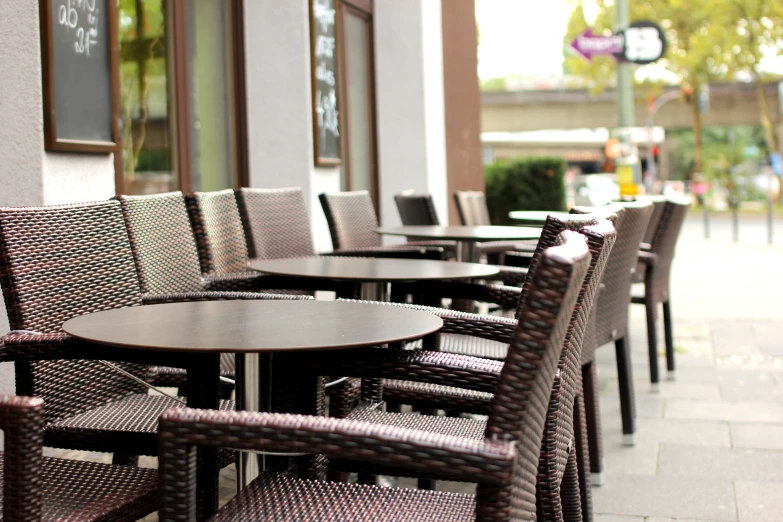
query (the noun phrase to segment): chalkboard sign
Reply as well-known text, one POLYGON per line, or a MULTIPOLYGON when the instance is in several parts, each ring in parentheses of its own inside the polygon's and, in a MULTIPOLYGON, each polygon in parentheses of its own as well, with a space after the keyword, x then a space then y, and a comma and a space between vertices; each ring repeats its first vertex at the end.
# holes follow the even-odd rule
POLYGON ((315 148, 315 163, 319 166, 330 166, 342 164, 340 133, 340 110, 338 80, 338 58, 336 22, 337 18, 335 0, 311 0, 311 48, 314 144, 315 148))
POLYGON ((44 93, 44 119, 45 145, 47 150, 94 152, 117 152, 119 104, 118 51, 116 0, 40 0, 40 9, 42 44, 42 62, 44 93))

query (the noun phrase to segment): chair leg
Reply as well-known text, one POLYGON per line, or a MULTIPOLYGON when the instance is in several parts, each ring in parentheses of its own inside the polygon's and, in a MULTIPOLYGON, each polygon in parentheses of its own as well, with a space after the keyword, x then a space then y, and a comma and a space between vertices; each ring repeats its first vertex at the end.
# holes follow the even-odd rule
POLYGON ((623 435, 623 442, 627 445, 634 445, 636 429, 635 422, 635 395, 633 383, 630 344, 628 335, 615 341, 616 355, 618 374, 618 384, 620 400, 623 435))
POLYGON ((423 478, 417 478, 417 488, 423 490, 429 490, 433 491, 437 489, 436 480, 423 478))
POLYGON ((656 303, 648 300, 645 304, 646 308, 647 330, 650 368, 650 380, 652 385, 653 391, 657 391, 659 387, 659 373, 657 347, 656 322, 656 303))
POLYGON ((583 398, 586 421, 586 435, 588 444, 589 466, 593 475, 592 480, 593 484, 600 485, 602 481, 603 461, 602 433, 600 419, 598 384, 596 367, 594 361, 582 367, 583 389, 583 398))
POLYGON ((669 373, 669 378, 673 377, 673 373, 675 370, 675 358, 673 338, 673 333, 671 309, 669 300, 663 302, 663 317, 665 338, 667 365, 667 369, 669 373))
MULTIPOLYGON (((589 456, 588 428, 587 424, 585 402, 586 396, 582 393, 575 398, 574 423, 574 435, 576 443, 576 462, 579 487, 580 511, 582 517, 585 522, 592 522, 592 495, 591 488, 592 484, 591 467, 589 456)), ((564 511, 566 502, 563 498, 564 511)))

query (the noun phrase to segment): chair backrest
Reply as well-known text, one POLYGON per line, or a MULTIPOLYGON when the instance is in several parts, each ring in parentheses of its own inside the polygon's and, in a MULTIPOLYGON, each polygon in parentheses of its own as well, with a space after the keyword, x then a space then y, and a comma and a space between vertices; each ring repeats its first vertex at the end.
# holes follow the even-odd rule
POLYGON ((653 205, 653 210, 642 240, 645 243, 651 243, 660 220, 667 198, 664 196, 639 196, 637 199, 644 201, 650 201, 653 205))
POLYGON ((407 191, 395 195, 394 197, 403 226, 419 226, 440 225, 431 194, 416 194, 411 191, 407 191))
POLYGON ((248 253, 241 219, 233 190, 227 189, 222 191, 208 192, 197 192, 186 196, 186 202, 198 249, 202 272, 206 274, 227 274, 247 271, 248 253))
MULTIPOLYGON (((119 201, 105 201, 93 203, 39 207, 0 208, 0 278, 11 330, 21 330, 43 333, 62 334, 62 323, 68 319, 92 312, 129 306, 141 305, 141 292, 119 201)), ((40 396, 47 402, 45 415, 47 422, 126 395, 130 392, 144 392, 145 388, 93 361, 73 360, 15 363, 17 394, 40 396)), ((124 363, 123 368, 143 376, 147 367, 124 363)))
MULTIPOLYGON (((640 200, 627 202, 614 203, 606 206, 604 211, 617 213, 619 217, 616 223, 617 237, 605 269, 602 281, 604 288, 596 305, 596 322, 592 349, 625 336, 627 332, 627 320, 630 301, 630 290, 638 259, 639 246, 646 229, 654 208, 651 201, 640 200)), ((586 208, 576 207, 570 211, 576 213, 597 212, 600 208, 590 207, 586 208)))
POLYGON ((651 242, 651 252, 655 253, 657 257, 652 270, 648 269, 648 274, 652 274, 652 282, 656 288, 648 291, 663 293, 656 300, 668 300, 668 292, 670 271, 677 241, 690 206, 690 202, 686 200, 679 200, 669 199, 665 204, 655 233, 651 242))
POLYGON ((365 191, 353 191, 354 192, 322 193, 319 197, 330 231, 334 250, 348 250, 382 246, 380 236, 374 231, 378 226, 378 219, 369 192, 365 191))
POLYGON ((492 225, 487 206, 484 192, 478 191, 456 191, 454 195, 455 200, 462 225, 471 226, 483 226, 492 225))
POLYGON ((513 514, 508 519, 521 520, 532 520, 531 515, 536 512, 535 495, 539 461, 544 435, 544 430, 558 364, 591 259, 584 237, 575 232, 563 232, 561 245, 546 249, 542 254, 539 268, 529 281, 527 295, 522 306, 519 324, 513 336, 505 362, 490 408, 486 431, 486 438, 518 441, 517 463, 514 468, 514 478, 505 487, 506 491, 477 491, 477 520, 490 512, 509 508, 513 514))
POLYGON ((0 396, 0 428, 4 434, 3 469, 3 494, 1 515, 4 520, 18 521, 38 521, 42 519, 43 507, 43 484, 41 479, 43 472, 43 402, 40 398, 16 396, 0 396))
POLYGON ((184 197, 180 191, 170 193, 136 196, 117 196, 121 204, 142 292, 154 294, 170 294, 184 292, 196 292, 204 290, 198 253, 184 197))
POLYGON ((240 188, 235 193, 246 236, 249 256, 255 259, 273 259, 316 255, 307 209, 301 188, 260 189, 250 188, 240 188))

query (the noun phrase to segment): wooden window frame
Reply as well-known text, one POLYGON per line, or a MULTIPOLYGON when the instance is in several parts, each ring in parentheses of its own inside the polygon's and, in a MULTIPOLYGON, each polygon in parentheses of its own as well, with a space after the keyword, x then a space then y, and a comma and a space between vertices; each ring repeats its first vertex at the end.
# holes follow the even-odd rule
MULTIPOLYGON (((166 30, 171 32, 169 36, 172 48, 170 54, 173 63, 169 65, 174 82, 172 111, 175 139, 175 150, 172 157, 180 191, 187 193, 193 190, 191 166, 192 150, 191 135, 190 131, 192 124, 190 104, 191 98, 189 68, 186 0, 168 0, 167 6, 169 18, 166 30)), ((230 41, 232 55, 234 122, 236 139, 234 148, 236 175, 236 188, 247 186, 249 182, 246 81, 244 35, 244 11, 243 0, 228 0, 230 41)), ((123 194, 125 187, 121 139, 118 134, 115 156, 115 190, 118 195, 123 194)), ((117 62, 117 82, 119 86, 119 36, 117 36, 117 46, 114 60, 117 62)), ((113 23, 117 24, 118 12, 115 12, 113 23)), ((119 118, 119 89, 117 96, 119 118)))
POLYGON ((369 46, 367 58, 368 84, 369 88, 368 105, 369 122, 372 133, 370 147, 371 160, 370 185, 370 194, 377 213, 380 214, 379 177, 377 158, 377 118, 376 107, 375 54, 373 0, 338 0, 339 11, 338 38, 338 44, 340 51, 339 68, 340 82, 340 98, 343 102, 342 108, 343 124, 341 128, 342 135, 341 146, 343 159, 343 180, 344 186, 347 191, 353 190, 351 176, 350 149, 350 135, 351 131, 348 118, 349 112, 348 74, 349 66, 346 54, 344 23, 346 12, 366 20, 367 39, 369 46))

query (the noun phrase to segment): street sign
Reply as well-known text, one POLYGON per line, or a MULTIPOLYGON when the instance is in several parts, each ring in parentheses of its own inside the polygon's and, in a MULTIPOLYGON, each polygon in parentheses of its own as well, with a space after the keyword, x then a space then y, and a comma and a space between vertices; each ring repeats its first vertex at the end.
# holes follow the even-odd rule
POLYGON ((615 55, 623 51, 624 40, 622 35, 599 36, 593 35, 592 30, 588 28, 571 43, 571 47, 581 56, 589 62, 594 55, 615 55))
POLYGON ((596 35, 589 28, 571 42, 570 46, 575 52, 588 61, 594 56, 605 55, 612 56, 618 61, 625 61, 640 64, 648 64, 656 61, 664 55, 667 45, 663 29, 653 21, 640 20, 632 23, 626 28, 615 34, 606 36, 596 35))
POLYGON ((665 54, 667 43, 663 30, 657 23, 646 20, 632 22, 627 29, 624 29, 617 34, 624 34, 624 47, 623 58, 627 61, 639 64, 646 64, 654 62, 661 58, 665 54))

